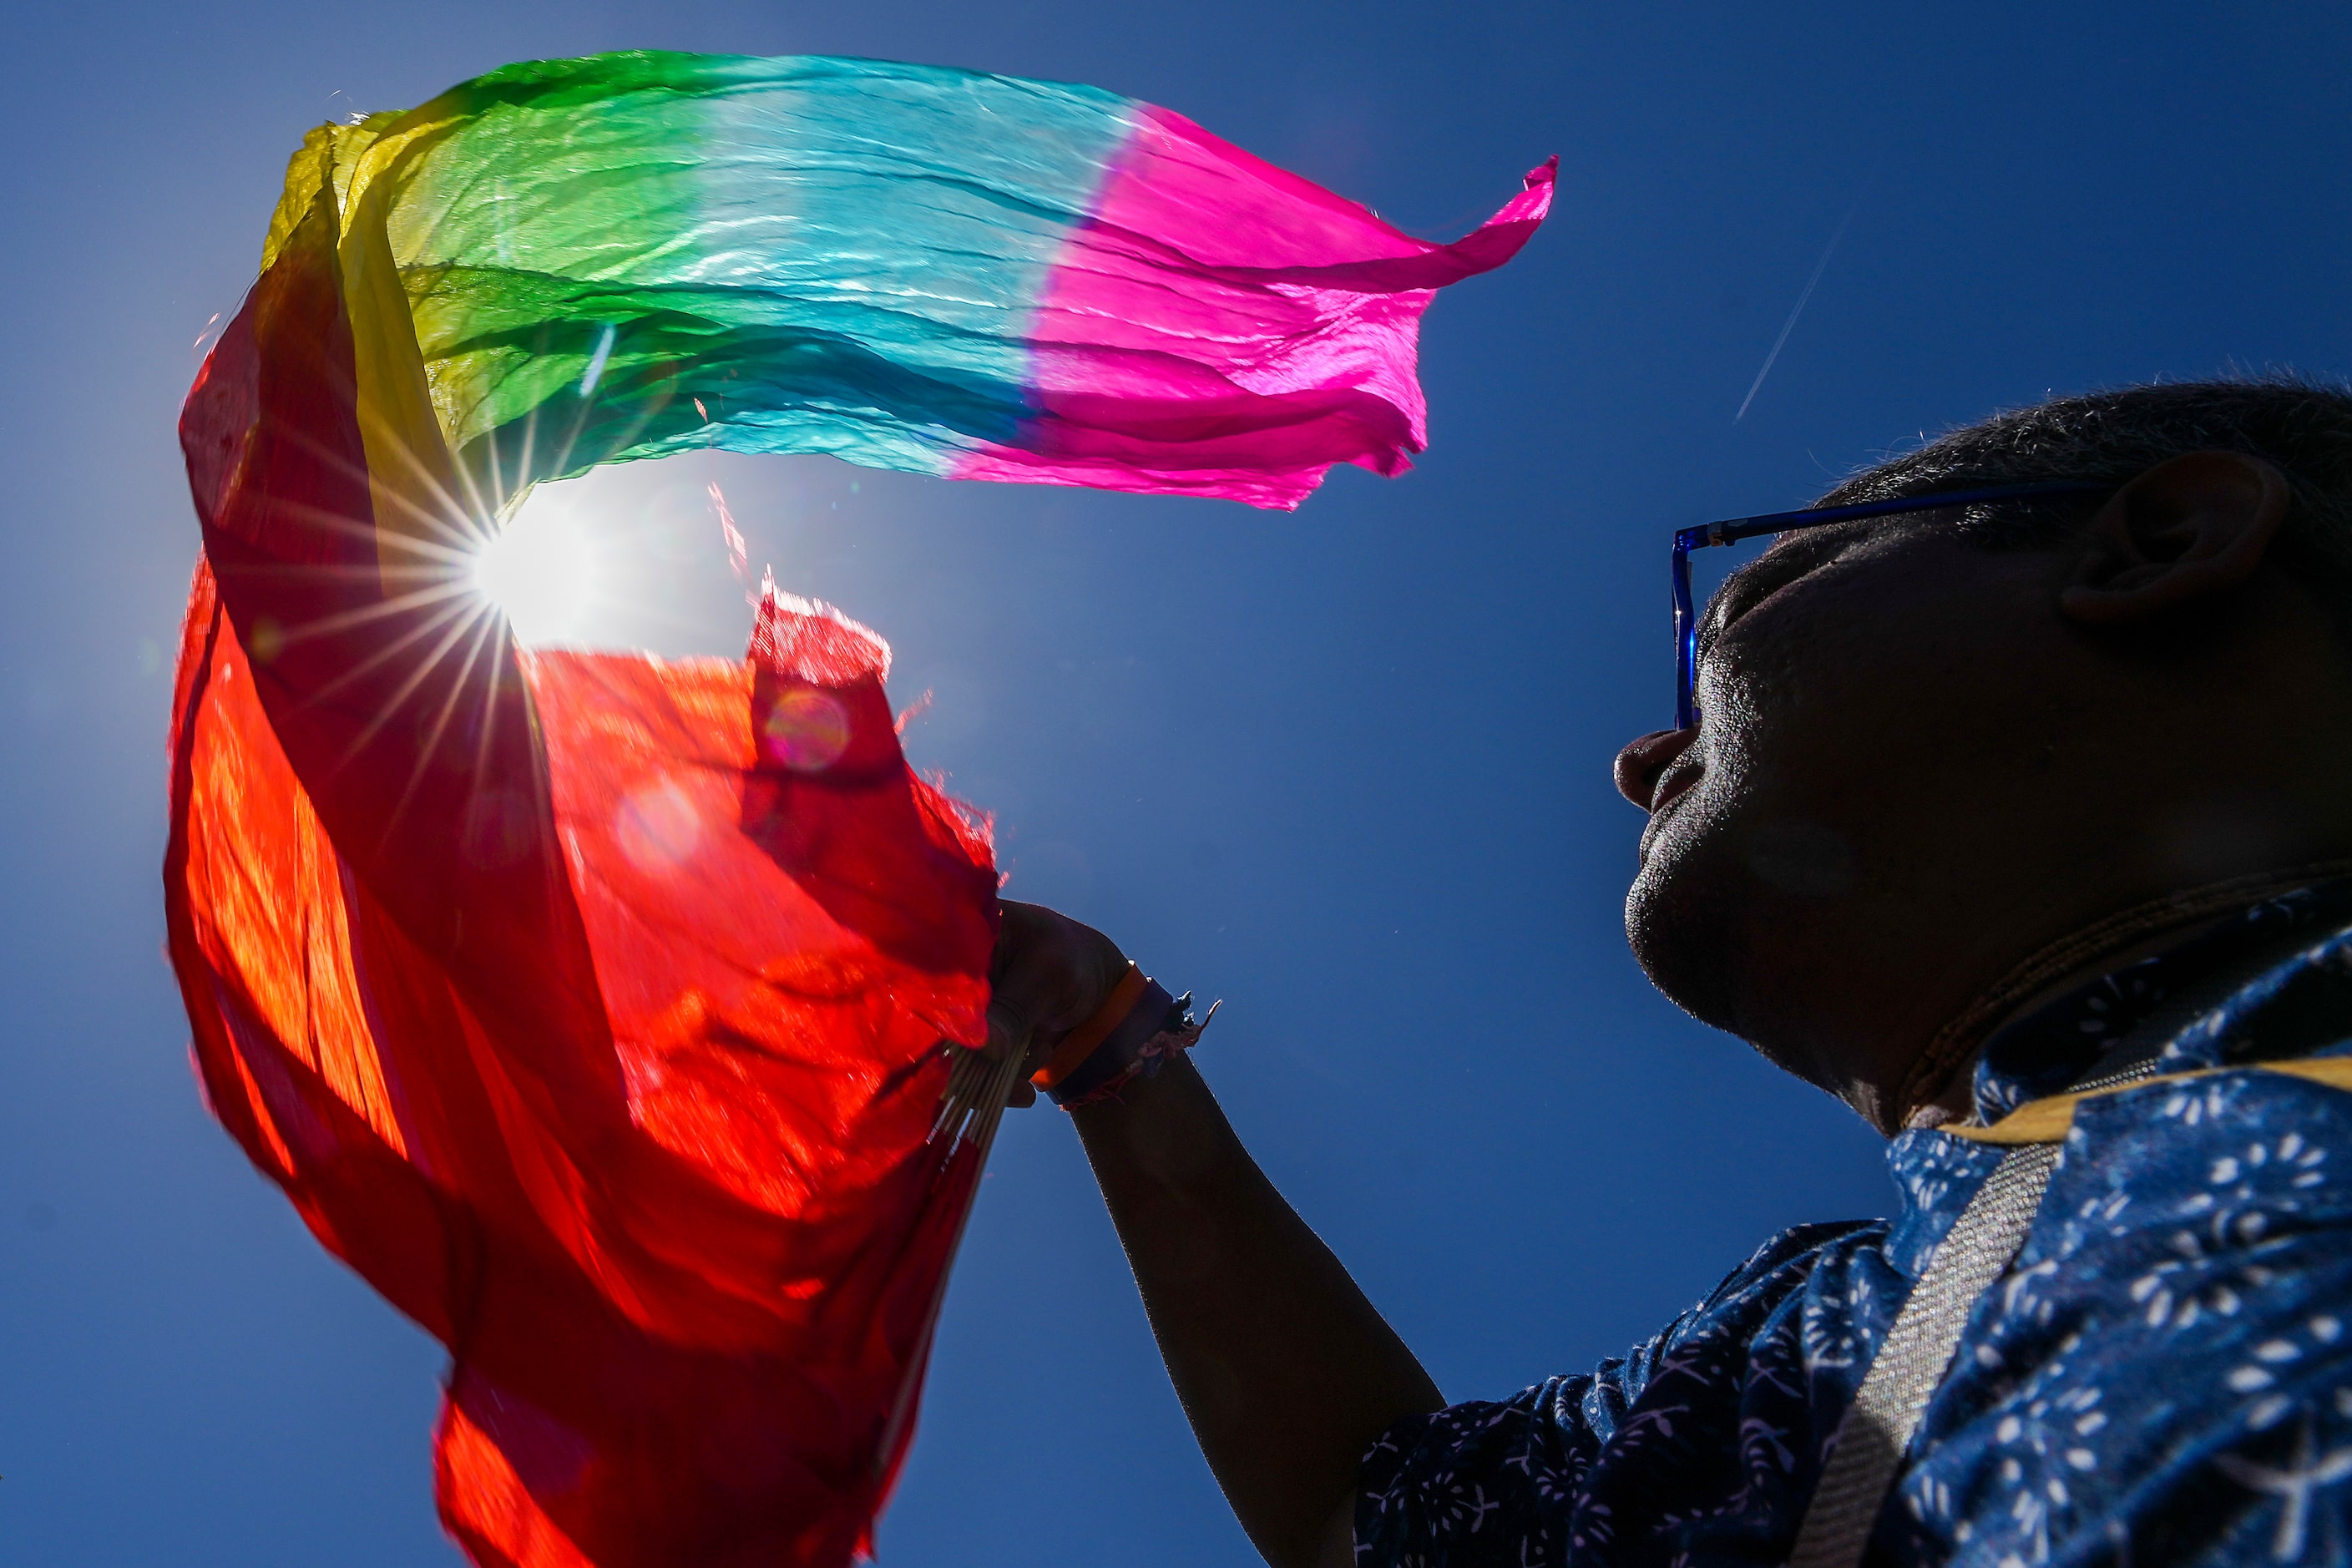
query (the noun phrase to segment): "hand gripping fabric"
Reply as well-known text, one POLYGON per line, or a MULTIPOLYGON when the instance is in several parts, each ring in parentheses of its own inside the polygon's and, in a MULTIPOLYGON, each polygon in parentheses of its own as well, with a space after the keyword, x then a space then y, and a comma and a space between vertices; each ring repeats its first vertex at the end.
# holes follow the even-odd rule
POLYGON ((290 164, 257 282, 191 389, 180 431, 204 541, 176 677, 165 897, 170 948, 212 1110, 325 1245, 451 1351, 435 1458, 443 1521, 485 1568, 836 1568, 864 1545, 907 1446, 933 1320, 1013 1068, 981 1057, 997 883, 983 825, 909 773, 892 732, 882 640, 824 607, 770 593, 743 663, 521 650, 470 584, 474 554, 537 480, 690 448, 814 453, 924 473, 1297 503, 1337 461, 1396 473, 1425 439, 1414 343, 1434 289, 1507 260, 1549 207, 1549 165, 1488 225, 1451 246, 1422 241, 1154 108, 1093 89, 883 62, 629 54, 507 67, 416 108, 315 131, 290 164))

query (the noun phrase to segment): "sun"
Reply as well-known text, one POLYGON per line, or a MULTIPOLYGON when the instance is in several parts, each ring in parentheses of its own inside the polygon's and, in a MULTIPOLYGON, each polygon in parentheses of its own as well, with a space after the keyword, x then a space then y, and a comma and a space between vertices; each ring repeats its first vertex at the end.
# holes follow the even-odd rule
POLYGON ((517 510, 501 531, 478 552, 472 569, 473 584, 507 618, 518 640, 525 644, 561 643, 583 637, 601 588, 596 550, 566 507, 534 504, 545 498, 535 496, 517 510))

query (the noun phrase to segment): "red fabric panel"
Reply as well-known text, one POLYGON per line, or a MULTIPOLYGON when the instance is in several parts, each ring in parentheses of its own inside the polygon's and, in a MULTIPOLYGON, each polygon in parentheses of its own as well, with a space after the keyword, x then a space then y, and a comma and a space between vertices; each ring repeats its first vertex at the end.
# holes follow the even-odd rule
POLYGON ((164 870, 171 951, 193 1025, 197 1068, 219 1119, 326 1245, 453 1352, 436 1466, 443 1519, 477 1563, 526 1568, 687 1568, 843 1563, 865 1538, 902 1453, 939 1290, 978 1173, 971 1152, 929 1139, 948 1067, 938 1042, 982 1040, 997 885, 984 830, 908 771, 892 731, 879 639, 819 607, 772 597, 746 664, 520 652, 463 585, 462 564, 378 553, 327 194, 257 287, 192 389, 181 428, 206 548, 184 628, 173 732, 172 835, 164 870))

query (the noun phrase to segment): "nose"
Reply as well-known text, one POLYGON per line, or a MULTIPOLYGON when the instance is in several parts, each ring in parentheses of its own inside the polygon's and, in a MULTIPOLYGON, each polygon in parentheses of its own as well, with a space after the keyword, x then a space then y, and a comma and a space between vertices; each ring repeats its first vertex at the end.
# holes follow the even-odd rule
POLYGON ((1660 774, 1696 742, 1699 731, 1696 726, 1687 729, 1658 731, 1640 736, 1622 748, 1615 759, 1614 776, 1617 788, 1630 802, 1646 810, 1651 809, 1660 774))

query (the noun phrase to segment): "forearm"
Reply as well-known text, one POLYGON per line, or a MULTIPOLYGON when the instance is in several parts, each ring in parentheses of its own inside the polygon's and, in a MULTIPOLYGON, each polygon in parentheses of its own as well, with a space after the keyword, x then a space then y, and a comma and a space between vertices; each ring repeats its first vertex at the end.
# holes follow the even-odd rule
POLYGON ((1255 1165, 1189 1058, 1178 1058, 1155 1078, 1138 1081, 1121 1100, 1079 1110, 1074 1117, 1129 1257, 1172 1382, 1213 1472, 1252 1541, 1276 1568, 1308 1568, 1335 1511, 1351 1495, 1359 1457, 1395 1420, 1444 1404, 1435 1385, 1337 1260, 1255 1165))

